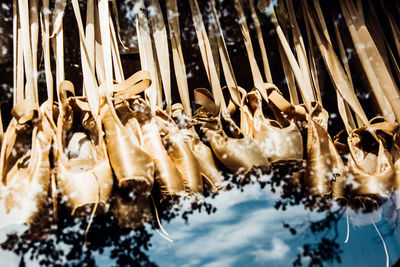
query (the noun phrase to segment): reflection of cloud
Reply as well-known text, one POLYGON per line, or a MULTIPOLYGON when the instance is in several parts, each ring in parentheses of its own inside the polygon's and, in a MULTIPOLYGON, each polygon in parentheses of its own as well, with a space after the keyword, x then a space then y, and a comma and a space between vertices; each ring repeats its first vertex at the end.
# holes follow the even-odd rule
POLYGON ((221 259, 205 264, 204 267, 218 267, 222 266, 227 267, 233 266, 237 259, 237 257, 230 256, 223 259, 221 259))
POLYGON ((197 239, 191 238, 189 243, 185 245, 181 248, 180 253, 183 256, 195 255, 198 257, 210 257, 217 256, 220 254, 226 254, 246 246, 254 239, 264 234, 266 226, 263 222, 263 212, 258 212, 255 214, 249 215, 249 217, 237 223, 229 224, 212 225, 212 229, 205 235, 200 235, 197 239))
POLYGON ((282 240, 277 238, 273 238, 272 241, 272 247, 270 250, 262 249, 258 249, 252 253, 255 257, 256 261, 261 263, 266 262, 273 260, 282 260, 290 250, 289 246, 285 244, 282 240))
MULTIPOLYGON (((287 230, 283 228, 280 222, 290 218, 284 218, 289 214, 277 210, 273 208, 262 208, 249 213, 242 210, 235 213, 234 216, 240 220, 236 223, 232 221, 228 224, 215 223, 210 220, 207 226, 201 226, 210 229, 204 234, 194 231, 197 229, 187 229, 192 231, 192 237, 185 240, 176 240, 176 244, 181 248, 178 256, 183 257, 194 256, 203 258, 214 257, 218 257, 221 255, 234 255, 241 249, 254 245, 256 239, 257 240, 281 236, 287 236, 287 230)), ((304 209, 293 209, 290 213, 290 217, 295 217, 302 214, 305 215, 304 209)), ((276 245, 276 241, 272 245, 276 245)))
MULTIPOLYGON (((189 224, 185 225, 184 221, 178 219, 164 225, 174 242, 172 245, 155 234, 154 241, 153 260, 164 265, 169 266, 165 261, 180 265, 184 264, 192 266, 187 260, 194 259, 199 260, 199 265, 210 264, 210 266, 234 266, 244 264, 244 258, 247 265, 253 265, 261 263, 270 263, 285 259, 295 257, 284 240, 292 239, 291 233, 281 226, 283 221, 302 224, 306 220, 321 216, 321 214, 311 214, 301 206, 295 207, 288 207, 287 211, 276 210, 273 206, 276 198, 268 190, 260 189, 259 185, 247 185, 242 193, 239 188, 226 192, 222 192, 213 199, 206 199, 206 202, 217 208, 217 213, 208 215, 203 210, 200 214, 196 211, 189 216, 189 224)), ((298 244, 294 244, 293 251, 298 244)))
MULTIPOLYGON (((233 190, 224 192, 222 191, 214 198, 207 198, 206 202, 217 208, 216 214, 212 214, 210 215, 203 211, 200 213, 196 212, 189 216, 189 225, 195 226, 203 224, 209 222, 215 223, 220 222, 218 223, 226 222, 236 217, 235 212, 233 207, 239 203, 243 203, 250 200, 265 200, 270 199, 272 195, 267 196, 265 192, 260 189, 259 185, 255 184, 256 185, 248 185, 242 193, 239 189, 233 189, 233 190)), ((188 201, 183 204, 182 210, 190 210, 191 204, 192 202, 188 201)), ((174 232, 174 239, 180 239, 178 236, 182 235, 182 228, 175 234, 174 232)), ((165 225, 163 226, 168 229, 171 226, 165 225)), ((176 221, 180 220, 178 219, 173 222, 176 226, 176 221)))
POLYGON ((382 214, 382 210, 381 208, 370 213, 355 212, 352 208, 347 208, 348 215, 350 219, 351 224, 354 226, 359 226, 368 225, 373 223, 377 223, 381 220, 382 214))

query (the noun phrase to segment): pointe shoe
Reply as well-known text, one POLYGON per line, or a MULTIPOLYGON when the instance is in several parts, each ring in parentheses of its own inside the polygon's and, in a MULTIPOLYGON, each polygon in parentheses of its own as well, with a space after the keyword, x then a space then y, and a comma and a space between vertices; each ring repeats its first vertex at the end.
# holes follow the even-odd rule
POLYGON ((348 138, 348 143, 350 154, 348 164, 349 172, 352 176, 352 179, 348 183, 351 188, 352 195, 355 197, 369 197, 374 199, 378 198, 388 198, 391 196, 392 192, 395 187, 396 175, 392 157, 384 144, 386 141, 378 132, 380 130, 376 123, 376 119, 372 119, 370 123, 372 128, 376 131, 379 140, 375 139, 365 126, 353 131, 348 138))
POLYGON ((326 110, 323 109, 319 103, 315 101, 311 102, 311 110, 306 111, 305 105, 293 105, 284 99, 275 89, 266 93, 260 92, 264 98, 268 98, 279 110, 286 114, 288 119, 293 119, 303 123, 307 122, 307 150, 306 169, 304 175, 304 186, 306 191, 313 195, 330 195, 332 192, 332 184, 336 181, 343 183, 342 179, 345 177, 345 166, 332 140, 327 133, 328 120, 329 116, 326 110))
POLYGON ((178 128, 173 120, 166 113, 159 109, 157 109, 155 119, 157 124, 162 130, 163 142, 165 145, 168 153, 178 169, 182 176, 185 187, 189 193, 203 193, 203 182, 201 176, 199 163, 188 144, 188 137, 178 128))
POLYGON ((0 225, 28 223, 26 224, 35 224, 42 220, 40 215, 46 206, 50 182, 50 169, 49 152, 51 147, 52 133, 51 129, 47 128, 47 119, 43 116, 36 103, 30 100, 25 100, 14 107, 11 112, 13 117, 5 133, 3 145, 1 150, 0 165, 1 182, 0 183, 0 208, 1 212, 0 225))
POLYGON ((229 169, 234 172, 241 171, 247 172, 254 167, 265 167, 269 168, 270 165, 267 156, 262 151, 256 142, 252 139, 246 137, 239 139, 231 138, 226 135, 222 128, 221 122, 215 118, 209 118, 197 114, 197 119, 203 126, 201 128, 208 140, 216 157, 229 169))
POLYGON ((242 99, 242 111, 244 114, 241 122, 246 130, 247 134, 251 136, 259 143, 261 148, 267 155, 271 163, 282 161, 301 161, 303 158, 303 140, 299 129, 296 124, 292 121, 285 119, 275 105, 271 102, 268 103, 269 109, 273 118, 266 118, 264 115, 262 103, 262 96, 259 91, 255 89, 242 99))
POLYGON ((215 162, 211 149, 202 142, 201 141, 192 125, 192 123, 183 113, 183 106, 175 104, 172 107, 173 113, 172 115, 175 121, 186 121, 180 129, 181 132, 184 136, 184 140, 188 145, 196 159, 204 182, 210 186, 212 191, 216 191, 222 187, 222 183, 224 180, 222 173, 218 169, 215 162))
POLYGON ((145 149, 151 156, 155 164, 156 176, 156 180, 160 186, 160 190, 163 198, 167 198, 181 195, 185 189, 183 179, 181 174, 168 154, 163 144, 160 134, 160 128, 157 124, 155 118, 151 114, 150 108, 147 105, 142 99, 129 99, 130 109, 131 109, 136 119, 140 125, 142 137, 145 149))
MULTIPOLYGON (((378 117, 371 120, 370 125, 375 134, 376 139, 366 127, 362 127, 352 131, 345 142, 341 135, 344 135, 344 131, 336 137, 335 144, 348 158, 347 165, 348 173, 347 178, 337 182, 334 188, 334 195, 345 199, 350 202, 359 199, 367 199, 376 200, 389 198, 396 186, 396 168, 391 156, 387 148, 388 143, 395 139, 395 133, 398 126, 394 123, 387 122, 378 117), (338 139, 342 139, 340 143, 338 139)), ((396 157, 395 146, 395 142, 392 143, 392 155, 396 157)))
POLYGON ((307 117, 308 122, 307 139, 307 165, 304 180, 306 190, 313 195, 330 195, 332 192, 332 183, 333 181, 342 179, 345 175, 345 166, 332 140, 329 136, 326 130, 327 126, 327 120, 326 111, 322 109, 317 102, 312 102, 313 109, 307 117))
POLYGON ((132 131, 133 124, 132 119, 134 119, 128 106, 123 102, 115 106, 115 111, 120 120, 122 125, 118 124, 113 117, 108 105, 105 105, 102 109, 101 114, 109 160, 116 176, 120 187, 129 186, 137 193, 142 193, 148 195, 152 189, 154 181, 154 164, 150 155, 144 151, 141 147, 140 141, 136 133, 132 131))
MULTIPOLYGON (((260 148, 258 143, 253 139, 248 137, 236 138, 228 137, 224 131, 221 122, 219 118, 215 116, 215 110, 218 110, 213 101, 212 95, 205 89, 196 89, 195 92, 197 97, 205 100, 207 104, 196 110, 195 117, 196 123, 200 125, 200 128, 208 140, 215 155, 227 168, 234 172, 240 171, 247 172, 254 167, 260 167, 269 168, 270 164, 268 159, 264 152, 260 148)), ((236 126, 235 129, 239 129, 236 126)))
POLYGON ((194 129, 193 128, 185 131, 188 138, 187 141, 192 151, 195 156, 199 166, 201 175, 203 176, 205 182, 215 191, 221 188, 224 178, 222 174, 218 169, 215 162, 211 149, 203 143, 201 141, 194 129))
POLYGON ((57 185, 67 204, 72 210, 72 215, 78 216, 82 216, 90 214, 93 206, 99 203, 102 210, 108 208, 113 182, 113 178, 110 164, 107 155, 106 147, 102 134, 100 118, 94 118, 91 113, 86 97, 73 97, 66 98, 66 91, 73 92, 73 85, 68 81, 63 81, 60 87, 60 93, 61 107, 57 125, 57 148, 55 152, 55 158, 57 171, 56 176, 57 185))
MULTIPOLYGON (((101 114, 109 158, 120 187, 127 185, 136 193, 149 195, 154 183, 154 164, 150 155, 143 150, 143 144, 140 135, 140 127, 132 112, 129 107, 129 99, 134 99, 138 98, 138 94, 142 92, 150 86, 151 82, 151 77, 149 72, 145 71, 138 71, 126 80, 113 86, 112 98, 114 99, 114 103, 110 102, 102 107, 101 114)), ((100 91, 105 90, 102 84, 100 91)))

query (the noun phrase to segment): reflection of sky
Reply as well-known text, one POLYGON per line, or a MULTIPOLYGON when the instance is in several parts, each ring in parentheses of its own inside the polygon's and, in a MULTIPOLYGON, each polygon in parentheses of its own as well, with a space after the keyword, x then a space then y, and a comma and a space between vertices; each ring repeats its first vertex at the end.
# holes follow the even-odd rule
MULTIPOLYGON (((322 214, 312 213, 300 206, 290 207, 285 211, 277 210, 274 207, 275 196, 267 189, 261 190, 258 185, 245 186, 243 193, 237 190, 222 193, 213 199, 207 199, 207 202, 218 208, 216 213, 209 215, 203 210, 188 216, 190 224, 185 224, 184 220, 180 218, 173 219, 170 224, 164 223, 164 227, 175 242, 170 243, 155 232, 151 241, 152 246, 148 252, 151 261, 155 262, 160 266, 290 266, 296 257, 297 253, 301 252, 303 244, 318 242, 318 238, 307 231, 307 222, 323 218, 322 214), (284 221, 299 230, 296 235, 291 235, 289 231, 282 226, 284 221)), ((344 252, 340 255, 342 259, 342 266, 385 266, 385 256, 382 244, 372 225, 358 227, 350 226, 351 233, 348 244, 344 244, 346 233, 346 221, 344 216, 338 225, 339 235, 337 241, 344 252)), ((400 235, 398 231, 393 235, 385 237, 391 259, 391 265, 400 257, 400 235)), ((14 254, 0 250, 1 264, 7 263, 7 266, 17 266, 19 261, 14 254)), ((96 261, 99 266, 110 266, 114 262, 105 254, 96 256, 96 261)), ((377 224, 382 233, 387 233, 389 229, 389 224, 381 221, 377 224)), ((0 232, 0 242, 4 240, 4 234, 11 229, 3 228, 0 232)), ((28 262, 27 266, 39 266, 34 262, 28 262)), ((327 262, 326 266, 339 266, 337 262, 333 264, 327 262)), ((307 262, 303 261, 303 265, 308 266, 307 262)), ((332 231, 328 237, 334 235, 332 231)))
MULTIPOLYGON (((164 225, 170 236, 175 242, 171 244, 156 234, 153 238, 153 246, 150 252, 150 258, 161 266, 193 266, 197 265, 214 266, 291 266, 297 255, 301 250, 303 244, 315 242, 319 240, 307 230, 307 221, 321 219, 321 214, 313 214, 299 206, 289 208, 285 211, 279 211, 274 208, 274 198, 266 195, 267 190, 261 191, 256 184, 255 186, 246 187, 244 192, 235 191, 225 192, 210 202, 218 208, 216 213, 208 215, 204 212, 195 214, 189 217, 189 225, 185 224, 183 220, 178 219, 169 224, 164 225), (282 226, 283 222, 289 223, 297 229, 304 229, 295 235, 291 235, 289 231, 282 226)), ((350 226, 350 239, 348 243, 344 244, 346 233, 346 221, 344 216, 339 224, 339 236, 337 241, 344 252, 341 255, 343 266, 384 266, 386 260, 382 244, 372 225, 357 227, 350 226)), ((393 236, 385 237, 391 259, 391 264, 400 257, 400 235, 397 231, 393 236)), ((386 233, 389 229, 389 223, 379 222, 378 226, 382 233, 386 233)), ((303 261, 303 266, 308 264, 303 261)))

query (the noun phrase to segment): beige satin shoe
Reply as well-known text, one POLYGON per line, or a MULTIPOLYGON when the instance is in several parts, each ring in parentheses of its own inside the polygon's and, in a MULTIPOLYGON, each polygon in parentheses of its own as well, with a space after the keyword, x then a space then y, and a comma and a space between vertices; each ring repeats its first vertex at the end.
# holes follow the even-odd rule
POLYGON ((195 156, 200 167, 200 171, 202 176, 203 176, 204 180, 214 191, 220 189, 224 180, 224 178, 221 171, 219 171, 216 165, 211 149, 202 142, 193 129, 187 132, 187 136, 190 137, 188 141, 189 145, 195 156))
POLYGON ((140 148, 142 147, 136 128, 133 115, 127 104, 123 102, 116 105, 115 108, 116 114, 123 125, 119 125, 114 118, 108 105, 104 106, 101 111, 102 122, 104 129, 107 149, 110 162, 118 181, 120 187, 128 186, 137 193, 148 195, 152 189, 154 181, 154 164, 150 155, 140 148))
MULTIPOLYGON (((395 184, 396 176, 392 157, 387 149, 384 145, 385 140, 378 136, 379 141, 373 137, 366 127, 362 127, 353 131, 348 139, 348 143, 350 154, 348 163, 349 173, 352 177, 348 181, 353 197, 387 198, 391 196, 395 184)), ((374 128, 374 124, 371 120, 371 127, 374 128)))
MULTIPOLYGON (((387 122, 379 118, 375 118, 370 121, 371 128, 375 133, 378 140, 373 137, 366 127, 362 127, 353 131, 344 143, 344 131, 336 137, 335 144, 338 148, 348 159, 347 163, 348 175, 343 179, 337 182, 334 188, 334 196, 345 199, 351 203, 355 200, 364 200, 368 199, 375 200, 385 199, 389 198, 396 186, 396 169, 391 156, 387 148, 389 143, 395 140, 393 136, 397 128, 397 124, 393 123, 387 122)), ((394 157, 397 153, 392 150, 392 154, 394 157)), ((392 148, 394 149, 395 145, 394 142, 392 148)))
POLYGON ((52 131, 47 127, 48 123, 37 105, 32 100, 25 100, 14 107, 11 112, 13 117, 5 133, 0 159, 1 176, 0 191, 0 226, 11 224, 20 224, 25 223, 30 224, 37 223, 43 219, 40 215, 46 206, 50 182, 50 171, 49 152, 51 147, 52 131))
POLYGON ((242 111, 244 114, 241 122, 246 130, 247 135, 251 136, 259 143, 261 148, 267 155, 271 163, 282 161, 301 161, 303 158, 303 141, 300 131, 294 122, 286 119, 280 114, 280 112, 272 102, 268 104, 271 117, 267 118, 264 115, 262 103, 262 97, 260 93, 257 89, 255 89, 246 95, 242 100, 242 111))
MULTIPOLYGON (((236 138, 228 137, 224 131, 219 117, 215 117, 215 111, 219 109, 214 104, 212 95, 205 89, 195 89, 195 95, 198 103, 208 103, 195 111, 195 117, 196 123, 200 125, 200 129, 208 140, 215 155, 227 168, 234 172, 240 171, 247 172, 254 167, 260 167, 269 168, 270 164, 266 154, 261 149, 256 141, 250 137, 236 138), (198 101, 200 97, 202 100, 198 101)), ((239 129, 236 125, 233 129, 239 129)))
POLYGON ((72 214, 77 216, 90 214, 93 211, 91 207, 100 204, 101 209, 107 208, 109 203, 113 182, 112 170, 107 155, 106 146, 103 137, 100 118, 94 118, 91 113, 86 97, 72 97, 66 98, 66 91, 74 92, 73 85, 68 81, 63 81, 60 87, 60 100, 62 105, 57 125, 57 148, 55 152, 57 183, 59 189, 68 206, 72 209, 72 214))
POLYGON ((155 164, 156 176, 156 180, 160 186, 160 190, 163 197, 166 198, 177 196, 183 193, 185 189, 182 176, 164 147, 160 134, 160 128, 157 124, 155 118, 151 114, 150 109, 144 101, 144 100, 140 99, 130 99, 129 104, 134 116, 140 125, 143 143, 144 143, 145 151, 150 154, 155 164))
MULTIPOLYGON (((120 187, 129 186, 135 193, 149 195, 154 183, 154 164, 150 155, 143 150, 143 140, 141 140, 140 126, 129 107, 128 99, 133 99, 138 98, 138 94, 147 89, 151 83, 151 78, 150 73, 143 71, 138 71, 130 77, 122 82, 113 85, 112 97, 115 102, 110 101, 102 107, 101 114, 105 135, 107 149, 109 158, 120 187)), ((105 96, 105 83, 98 88, 105 96)))
MULTIPOLYGON (((219 171, 212 153, 211 149, 202 142, 201 141, 192 125, 192 121, 187 118, 183 113, 183 106, 175 104, 171 106, 173 111, 172 116, 175 121, 181 122, 184 121, 183 125, 180 128, 181 133, 184 135, 184 139, 187 144, 191 150, 197 161, 204 182, 210 186, 212 191, 216 191, 222 187, 222 183, 224 179, 222 172, 219 171)), ((177 126, 180 126, 179 122, 177 126)))
POLYGON ((307 165, 304 180, 305 186, 307 191, 315 195, 328 195, 332 193, 332 181, 338 180, 339 182, 345 175, 345 166, 332 140, 329 136, 326 130, 327 126, 327 121, 326 111, 322 109, 317 102, 312 102, 313 109, 310 115, 307 116, 308 123, 307 138, 307 165))
POLYGON ((182 176, 185 187, 189 193, 203 193, 203 183, 199 164, 188 144, 188 137, 184 135, 182 131, 178 128, 173 120, 164 112, 159 109, 156 112, 155 120, 157 124, 161 129, 163 142, 165 145, 168 153, 178 169, 182 176))
POLYGON ((276 90, 272 90, 268 95, 268 99, 282 112, 287 115, 287 119, 293 119, 307 124, 307 151, 306 168, 303 179, 305 190, 314 195, 330 195, 332 192, 332 182, 337 181, 341 181, 345 175, 345 166, 340 156, 327 132, 327 128, 329 115, 326 110, 321 107, 318 102, 311 102, 311 109, 307 112, 304 105, 293 105, 284 99, 276 90))

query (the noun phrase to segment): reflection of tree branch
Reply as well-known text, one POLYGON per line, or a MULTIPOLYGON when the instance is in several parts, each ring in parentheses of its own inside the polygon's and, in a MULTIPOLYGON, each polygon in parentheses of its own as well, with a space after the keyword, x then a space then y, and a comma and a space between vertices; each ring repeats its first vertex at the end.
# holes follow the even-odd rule
MULTIPOLYGON (((6 241, 2 244, 2 248, 13 252, 21 257, 21 261, 25 260, 23 255, 29 255, 31 259, 37 259, 40 264, 48 266, 90 266, 98 264, 95 255, 107 252, 117 265, 137 265, 156 266, 149 258, 148 251, 151 246, 151 235, 144 226, 134 229, 124 228, 118 225, 118 221, 113 214, 109 213, 98 215, 95 218, 88 234, 88 247, 83 247, 83 234, 87 224, 87 219, 76 219, 69 216, 69 212, 65 207, 60 206, 59 222, 50 222, 50 226, 39 229, 31 228, 20 236, 16 234, 9 235, 6 241), (31 238, 34 232, 47 231, 44 238, 31 238)), ((340 256, 341 251, 339 246, 335 241, 338 236, 337 224, 342 216, 342 209, 331 211, 331 205, 326 200, 308 196, 287 174, 289 169, 282 171, 281 167, 275 167, 270 183, 272 189, 279 189, 284 197, 277 201, 275 208, 285 210, 287 206, 294 206, 303 205, 320 213, 325 212, 326 216, 321 220, 308 222, 306 228, 313 233, 324 233, 323 237, 316 243, 303 245, 303 253, 297 255, 297 259, 292 264, 296 266, 301 265, 302 259, 309 258, 313 264, 320 265, 326 261, 341 261, 340 256), (334 238, 326 238, 327 232, 333 229, 335 233, 334 238), (286 173, 280 176, 279 173, 286 173)), ((208 193, 200 200, 193 197, 178 199, 171 201, 161 201, 156 186, 153 193, 158 213, 161 221, 170 222, 175 218, 181 217, 188 224, 191 216, 196 213, 206 212, 208 214, 214 213, 218 210, 208 200, 218 194, 208 193), (191 204, 186 208, 187 203, 191 204)), ((239 176, 230 181, 226 181, 226 185, 220 192, 236 188, 243 190, 249 184, 259 184, 260 188, 264 188, 267 182, 262 180, 263 170, 254 170, 248 174, 239 176)), ((297 226, 292 226, 286 223, 282 225, 294 235, 298 233, 297 226)))
MULTIPOLYGON (((333 238, 331 239, 336 240, 337 239, 339 235, 338 228, 338 224, 337 222, 334 226, 334 232, 335 234, 333 238)), ((341 218, 343 216, 342 214, 341 218)))
MULTIPOLYGON (((40 225, 32 226, 23 233, 19 235, 15 233, 8 234, 6 241, 1 244, 2 249, 11 251, 20 256, 21 266, 25 264, 25 257, 29 255, 29 259, 38 261, 40 265, 49 266, 94 266, 101 263, 96 262, 95 253, 101 254, 109 253, 110 259, 114 259, 117 266, 156 266, 156 264, 150 260, 147 252, 152 245, 150 241, 152 236, 144 225, 134 229, 121 227, 118 223, 117 217, 110 212, 95 216, 87 237, 88 242, 87 247, 83 247, 83 239, 85 230, 88 222, 88 218, 82 219, 69 216, 70 212, 66 207, 60 204, 59 219, 56 223, 48 213, 47 215, 50 221, 45 225, 40 225)), ((183 219, 188 223, 190 215, 195 213, 204 211, 208 214, 215 213, 217 209, 205 200, 192 202, 190 206, 187 210, 182 210, 182 201, 176 200, 170 202, 166 201, 160 204, 157 208, 160 212, 160 219, 169 222, 181 214, 183 219)), ((47 210, 51 210, 50 206, 47 210)))
MULTIPOLYGON (((286 165, 281 167, 284 167, 283 171, 278 168, 275 172, 270 182, 272 191, 276 192, 279 187, 281 190, 281 198, 275 202, 275 209, 286 210, 288 206, 303 206, 313 211, 320 213, 324 212, 326 215, 323 219, 309 222, 306 227, 306 231, 311 231, 312 234, 322 233, 321 239, 314 243, 307 243, 303 245, 303 252, 298 254, 292 266, 302 266, 302 259, 309 258, 309 266, 323 266, 323 262, 329 261, 330 262, 334 261, 341 262, 340 254, 342 253, 339 244, 335 241, 338 237, 338 223, 343 215, 343 207, 337 210, 332 211, 332 201, 324 196, 314 196, 307 193, 302 186, 301 177, 302 170, 296 166, 288 170, 286 165), (326 237, 333 229, 334 233, 332 238, 326 237), (298 172, 291 176, 286 173, 298 172), (299 177, 299 179, 294 179, 294 177, 299 177)), ((294 226, 288 223, 284 223, 283 227, 288 229, 292 235, 298 234, 298 226, 294 226)))
POLYGON ((307 244, 303 245, 303 254, 298 254, 296 259, 293 263, 293 266, 301 266, 302 264, 301 258, 310 258, 309 266, 323 266, 323 262, 327 261, 331 262, 335 260, 339 263, 341 263, 340 255, 343 251, 340 248, 338 243, 333 240, 325 238, 322 238, 320 242, 312 244, 307 244))
POLYGON ((31 227, 21 235, 13 234, 9 234, 6 241, 1 244, 2 248, 13 252, 17 255, 21 257, 21 263, 25 262, 24 257, 28 256, 32 260, 37 260, 41 266, 93 266, 97 264, 93 253, 104 254, 106 248, 110 248, 110 259, 116 259, 117 266, 138 266, 136 265, 156 266, 149 259, 146 253, 150 246, 150 239, 152 235, 143 227, 138 228, 133 230, 119 227, 112 215, 108 213, 96 216, 88 234, 88 243, 87 247, 83 247, 83 234, 87 225, 87 219, 76 219, 69 216, 69 211, 64 209, 60 213, 60 217, 58 222, 51 221, 49 226, 39 228, 31 227), (39 232, 45 235, 40 238, 32 239, 32 235, 39 232))
MULTIPOLYGON (((134 229, 124 228, 118 225, 118 221, 113 214, 109 213, 98 215, 95 218, 88 234, 88 246, 83 248, 83 234, 87 224, 87 219, 77 219, 69 216, 70 211, 61 205, 58 222, 51 221, 47 227, 38 228, 32 227, 21 235, 10 234, 5 242, 1 244, 2 248, 13 252, 21 257, 21 262, 25 262, 24 256, 29 255, 30 259, 38 260, 41 265, 52 266, 91 266, 97 264, 95 254, 109 253, 110 258, 115 260, 116 265, 138 265, 155 266, 155 263, 150 260, 147 252, 151 246, 151 235, 144 226, 134 229), (38 235, 39 231, 43 235, 38 235)), ((208 214, 215 213, 218 209, 206 200, 212 198, 217 194, 209 193, 201 201, 195 198, 170 201, 160 201, 157 195, 157 187, 153 192, 157 208, 161 221, 170 222, 175 218, 182 217, 187 224, 192 214, 204 212, 208 214), (190 202, 189 207, 185 208, 184 204, 190 202)), ((339 259, 340 249, 333 239, 322 238, 318 244, 305 244, 303 257, 310 257, 313 262, 322 262, 326 260, 339 259), (324 248, 324 253, 318 250, 324 248)), ((258 170, 254 170, 248 174, 239 176, 232 181, 227 181, 225 188, 220 191, 228 191, 233 188, 243 189, 249 184, 259 184, 260 188, 264 188, 267 183, 260 178, 265 172, 258 170)), ((326 218, 316 222, 311 222, 310 228, 313 233, 317 233, 334 226, 340 218, 339 210, 334 212, 328 212, 326 218)), ((299 200, 286 202, 285 205, 301 205, 305 202, 298 197, 303 193, 296 195, 299 200)), ((298 233, 295 228, 285 223, 284 227, 289 228, 292 234, 298 233)), ((290 197, 286 188, 285 196, 290 197)), ((285 187, 284 183, 280 181, 280 186, 285 187)), ((277 177, 275 169, 273 177, 277 177)))
MULTIPOLYGON (((340 263, 341 261, 340 255, 342 252, 339 245, 336 241, 338 237, 338 221, 342 218, 343 214, 342 209, 331 212, 332 211, 327 212, 326 217, 318 221, 310 222, 308 229, 310 231, 313 233, 319 233, 324 232, 321 240, 315 243, 303 245, 303 252, 298 254, 296 259, 293 263, 294 266, 302 266, 302 258, 310 258, 310 266, 319 265, 317 266, 322 266, 324 261, 329 261, 331 262, 335 260, 340 263), (331 239, 326 237, 333 228, 334 235, 331 239)), ((297 231, 294 227, 287 223, 284 223, 283 226, 288 229, 291 233, 293 235, 297 234, 297 231)))

